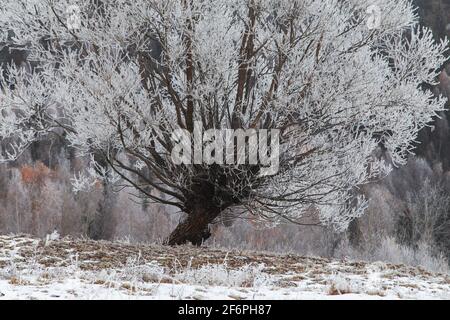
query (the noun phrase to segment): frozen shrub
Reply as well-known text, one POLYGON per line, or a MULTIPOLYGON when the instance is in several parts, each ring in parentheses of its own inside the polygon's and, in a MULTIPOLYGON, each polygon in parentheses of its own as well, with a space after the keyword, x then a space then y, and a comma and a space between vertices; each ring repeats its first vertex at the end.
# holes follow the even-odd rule
POLYGON ((420 242, 415 249, 404 245, 399 244, 392 238, 384 238, 379 248, 375 253, 371 260, 376 261, 376 260, 381 261, 390 262, 396 264, 404 264, 412 266, 421 266, 431 271, 447 273, 449 272, 448 261, 441 255, 437 255, 432 252, 434 251, 426 242, 420 242))
POLYGON ((230 268, 225 264, 204 265, 198 269, 191 268, 190 266, 175 273, 174 278, 175 279, 184 283, 199 285, 217 286, 236 287, 257 287, 265 285, 270 285, 274 280, 267 274, 262 271, 263 267, 262 265, 252 266, 254 265, 248 265, 238 268, 230 268))
POLYGON ((354 284, 352 284, 351 280, 342 276, 338 274, 329 277, 327 281, 328 285, 327 292, 330 295, 340 295, 354 293, 358 293, 358 288, 356 288, 354 284))

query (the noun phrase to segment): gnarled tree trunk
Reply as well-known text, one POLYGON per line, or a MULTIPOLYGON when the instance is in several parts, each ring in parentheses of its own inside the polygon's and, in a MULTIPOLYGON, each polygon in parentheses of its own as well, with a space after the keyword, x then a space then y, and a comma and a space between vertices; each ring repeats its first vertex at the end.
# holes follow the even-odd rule
POLYGON ((174 245, 180 245, 185 244, 190 242, 194 245, 199 246, 211 236, 209 228, 209 224, 211 224, 216 217, 220 214, 221 210, 217 209, 200 208, 196 208, 181 222, 179 224, 165 241, 165 244, 173 246, 174 245))

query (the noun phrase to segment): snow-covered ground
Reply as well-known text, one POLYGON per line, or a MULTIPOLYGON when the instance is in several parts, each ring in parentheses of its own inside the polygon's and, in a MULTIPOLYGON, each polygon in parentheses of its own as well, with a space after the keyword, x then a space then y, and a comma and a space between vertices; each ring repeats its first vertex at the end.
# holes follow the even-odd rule
POLYGON ((0 299, 450 299, 450 275, 431 273, 423 269, 391 264, 342 261, 267 253, 231 251, 185 246, 175 248, 153 245, 134 245, 125 243, 51 238, 44 240, 35 239, 25 236, 0 236, 0 299))

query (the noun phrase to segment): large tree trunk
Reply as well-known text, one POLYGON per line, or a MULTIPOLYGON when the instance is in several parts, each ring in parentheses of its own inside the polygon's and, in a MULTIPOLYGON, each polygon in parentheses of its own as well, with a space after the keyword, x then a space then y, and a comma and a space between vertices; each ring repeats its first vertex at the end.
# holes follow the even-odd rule
POLYGON ((180 245, 185 244, 190 242, 194 245, 199 246, 211 236, 209 228, 209 224, 220 214, 220 210, 212 209, 198 208, 187 216, 186 219, 179 223, 179 224, 165 241, 166 245, 180 245))

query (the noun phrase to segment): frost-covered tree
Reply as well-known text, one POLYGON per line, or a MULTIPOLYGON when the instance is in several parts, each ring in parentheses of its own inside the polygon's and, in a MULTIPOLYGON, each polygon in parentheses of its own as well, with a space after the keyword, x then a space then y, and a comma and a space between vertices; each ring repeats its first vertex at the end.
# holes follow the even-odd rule
POLYGON ((0 136, 6 146, 2 152, 3 161, 13 160, 35 140, 47 134, 63 132, 71 145, 79 150, 80 156, 91 156, 92 166, 73 180, 77 189, 100 178, 131 186, 148 199, 177 207, 185 213, 185 218, 168 238, 168 244, 194 243, 199 244, 210 236, 209 225, 227 215, 230 209, 242 208, 252 215, 271 221, 330 224, 341 230, 365 210, 366 200, 354 198, 358 187, 389 171, 389 166, 372 156, 380 143, 387 150, 394 165, 404 164, 419 131, 444 107, 444 100, 435 97, 423 84, 434 84, 438 69, 444 62, 447 42, 435 43, 430 31, 418 25, 414 7, 406 0, 88 0, 81 1, 47 0, 2 0, 0 8, 0 42, 12 47, 27 47, 29 60, 35 65, 31 73, 14 66, 7 66, 0 81, 3 88, 0 94, 0 136), (279 171, 261 175, 262 164, 176 164, 171 155, 177 141, 172 133, 181 128, 194 135, 196 123, 207 129, 230 129, 279 130, 279 171), (98 166, 99 155, 109 166, 98 166))

